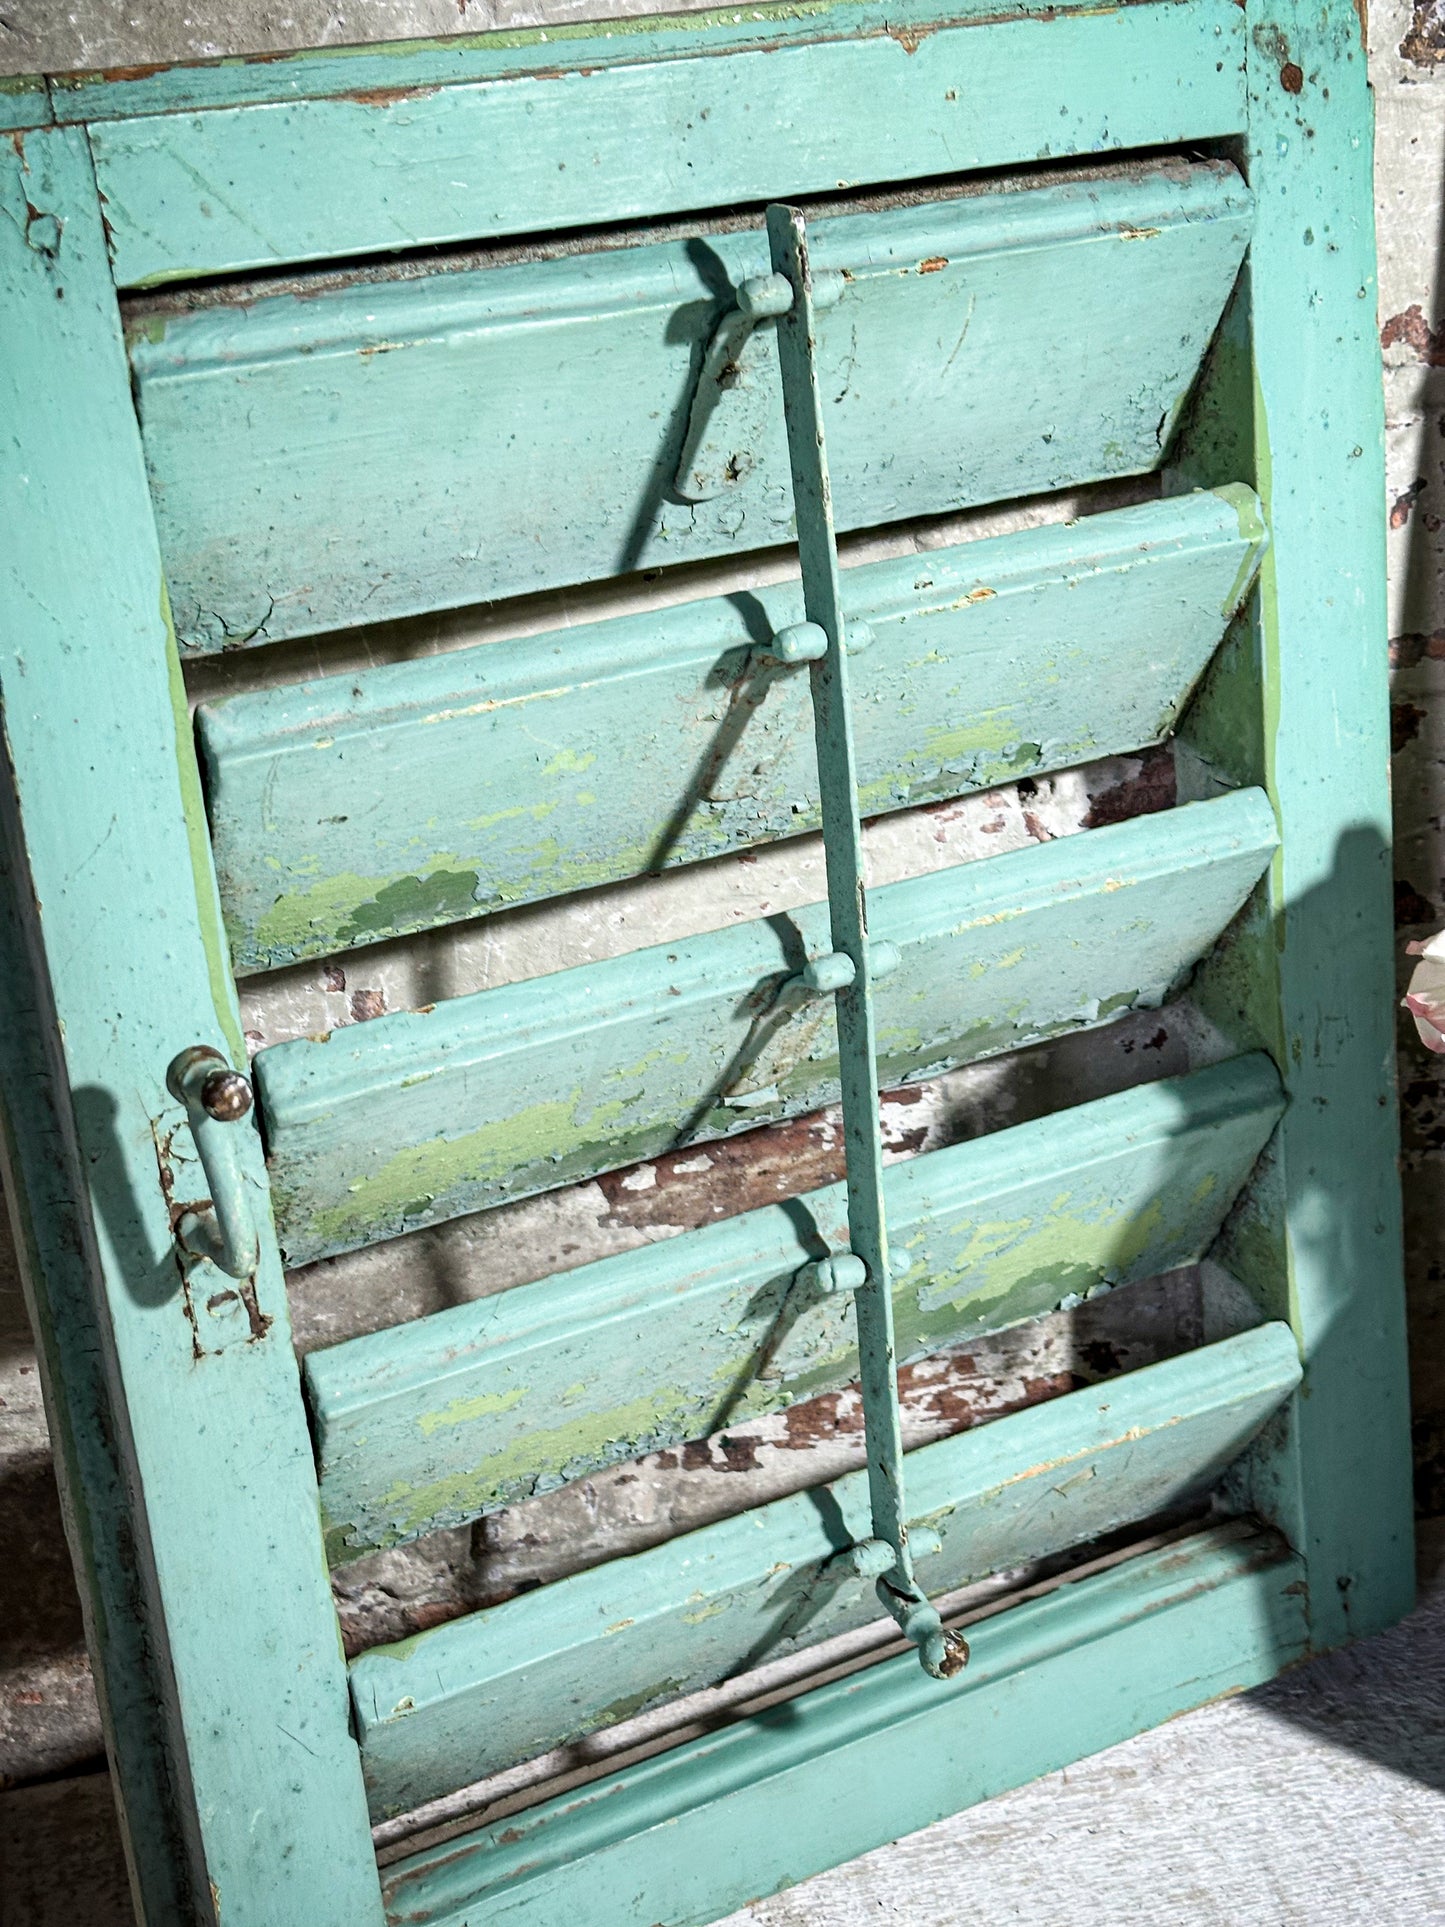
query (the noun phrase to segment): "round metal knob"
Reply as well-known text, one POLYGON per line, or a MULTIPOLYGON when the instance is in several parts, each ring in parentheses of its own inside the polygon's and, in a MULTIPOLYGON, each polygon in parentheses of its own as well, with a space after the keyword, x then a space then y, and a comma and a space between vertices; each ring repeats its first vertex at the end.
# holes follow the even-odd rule
POLYGON ((245 1076, 231 1068, 215 1069, 205 1078, 199 1094, 202 1107, 211 1118, 224 1122, 235 1122, 247 1115, 252 1107, 254 1100, 251 1084, 245 1076))

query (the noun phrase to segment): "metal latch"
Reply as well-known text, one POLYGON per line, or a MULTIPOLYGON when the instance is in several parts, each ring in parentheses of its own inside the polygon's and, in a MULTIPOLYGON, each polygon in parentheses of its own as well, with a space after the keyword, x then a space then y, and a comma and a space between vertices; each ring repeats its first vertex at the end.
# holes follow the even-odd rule
POLYGON ((233 1279, 251 1277, 259 1264, 260 1244, 237 1128, 252 1110, 254 1099, 251 1084, 217 1049, 199 1044, 180 1052, 167 1069, 167 1088, 183 1104, 210 1195, 210 1205, 184 1214, 175 1228, 178 1241, 192 1255, 208 1259, 233 1279))
POLYGON ((879 1599, 919 1651, 923 1669, 941 1680, 955 1676, 967 1664, 968 1646, 959 1633, 946 1629, 915 1579, 905 1520, 903 1462, 890 1269, 882 1186, 882 1157, 872 988, 880 959, 868 936, 846 641, 815 345, 817 294, 810 270, 804 218, 798 209, 774 204, 766 215, 772 267, 766 311, 777 315, 777 338, 807 630, 816 632, 794 658, 809 661, 819 775, 832 948, 827 982, 836 999, 846 1163, 849 1248, 816 1266, 815 1285, 854 1292, 861 1371, 873 1537, 853 1549, 853 1570, 874 1579, 879 1599), (785 310, 775 284, 782 282, 790 294, 785 310))

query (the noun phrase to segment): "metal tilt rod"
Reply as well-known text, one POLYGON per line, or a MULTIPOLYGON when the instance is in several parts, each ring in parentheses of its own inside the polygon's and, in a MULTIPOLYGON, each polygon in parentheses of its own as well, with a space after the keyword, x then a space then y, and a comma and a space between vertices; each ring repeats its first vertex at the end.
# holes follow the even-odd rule
POLYGON ((835 993, 846 1154, 846 1181, 851 1258, 842 1254, 819 1268, 821 1282, 853 1289, 860 1357, 873 1537, 852 1549, 858 1573, 875 1578, 878 1597, 916 1647, 925 1670, 938 1679, 952 1678, 967 1664, 968 1646, 958 1633, 947 1631, 914 1577, 905 1521, 902 1447, 887 1234, 884 1207, 872 983, 897 956, 885 945, 870 951, 849 695, 848 657, 815 348, 814 293, 803 215, 795 208, 773 204, 766 215, 774 282, 785 281, 791 296, 784 312, 774 305, 806 622, 789 636, 793 659, 809 659, 833 952, 826 986, 835 993))

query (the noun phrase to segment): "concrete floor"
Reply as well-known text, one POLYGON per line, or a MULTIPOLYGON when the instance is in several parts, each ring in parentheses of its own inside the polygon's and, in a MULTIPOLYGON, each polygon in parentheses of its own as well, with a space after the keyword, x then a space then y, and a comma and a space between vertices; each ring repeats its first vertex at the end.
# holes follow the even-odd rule
MULTIPOLYGON (((1361 1927, 1429 1927, 1445 1921, 1445 1520, 1421 1530, 1421 1605, 1401 1627, 1351 1650, 1313 1663, 1252 1694, 1224 1701, 884 1848, 731 1917, 724 1927, 872 1927, 891 1922, 947 1927, 1361 1927)), ((0 1794, 0 1927, 132 1927, 106 1778, 97 1774, 0 1794)))

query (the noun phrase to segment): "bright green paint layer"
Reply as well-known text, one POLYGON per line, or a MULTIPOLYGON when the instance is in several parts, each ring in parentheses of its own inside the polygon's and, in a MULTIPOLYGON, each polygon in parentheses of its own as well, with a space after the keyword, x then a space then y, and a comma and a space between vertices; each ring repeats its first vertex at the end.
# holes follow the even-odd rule
MULTIPOLYGON (((789 1206, 776 1206, 308 1356, 305 1366, 332 1557, 339 1560, 461 1521, 600 1468, 846 1384, 858 1370, 850 1301, 800 1293, 792 1278, 816 1250, 841 1246, 847 1216, 842 1185, 834 1185, 789 1206)), ((892 1254, 898 1356, 911 1359, 1054 1307, 1062 1297, 1158 1274, 1203 1256, 1279 1115, 1278 1078, 1266 1058, 1254 1056, 1180 1080, 1150 1085, 888 1168, 884 1180, 892 1254)))
MULTIPOLYGON (((398 1649, 378 1648, 352 1664, 352 1696, 374 1814, 398 1811, 594 1730, 623 1702, 638 1711, 872 1620, 879 1610, 871 1585, 837 1571, 836 1553, 870 1531, 866 1474, 858 1471, 817 1492, 800 1493, 423 1634, 398 1649)), ((918 1557, 919 1581, 934 1595, 1096 1537, 1127 1520, 1160 1512, 1209 1488, 1300 1380, 1299 1358, 1288 1327, 1276 1323, 919 1449, 906 1458, 910 1520, 936 1530, 941 1549, 918 1557)))
MULTIPOLYGON (((479 872, 452 867, 447 856, 439 856, 393 875, 362 877, 345 871, 308 885, 305 892, 276 898, 258 920, 253 934, 230 918, 233 952, 241 968, 326 953, 477 915, 479 872)), ((265 848, 264 865, 275 860, 273 851, 265 848)))
MULTIPOLYGON (((616 1139, 607 1136, 607 1125, 620 1123, 627 1106, 616 1099, 578 1118, 583 1107, 580 1090, 575 1099, 535 1104, 455 1138, 432 1138, 402 1149, 368 1175, 348 1182, 342 1199, 332 1207, 314 1212, 310 1235, 324 1246, 340 1247, 355 1241, 355 1227, 361 1224, 434 1220, 436 1201, 467 1189, 503 1191, 518 1166, 548 1169, 552 1184, 563 1184, 614 1163, 616 1139)), ((276 1206, 279 1215, 291 1210, 284 1171, 278 1175, 276 1206)), ((406 1089, 430 1079, 409 1080, 406 1089)))

